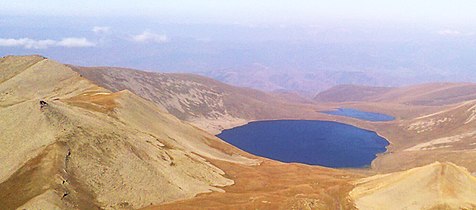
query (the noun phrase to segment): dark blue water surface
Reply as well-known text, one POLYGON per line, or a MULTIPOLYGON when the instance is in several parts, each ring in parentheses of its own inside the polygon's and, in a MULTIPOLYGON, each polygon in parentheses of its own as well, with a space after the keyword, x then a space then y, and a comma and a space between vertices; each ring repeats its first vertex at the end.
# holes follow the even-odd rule
POLYGON ((366 112, 355 109, 349 108, 339 108, 339 109, 331 111, 323 111, 322 113, 330 114, 332 115, 345 116, 359 119, 369 121, 390 121, 395 120, 395 117, 379 113, 370 112, 366 112))
POLYGON ((369 166, 372 160, 376 158, 376 154, 385 152, 388 142, 374 132, 362 129, 346 124, 328 121, 294 120, 276 120, 274 121, 264 121, 252 122, 246 125, 223 131, 218 137, 235 146, 250 153, 260 156, 284 162, 294 162, 338 168, 345 167, 365 167, 369 166))

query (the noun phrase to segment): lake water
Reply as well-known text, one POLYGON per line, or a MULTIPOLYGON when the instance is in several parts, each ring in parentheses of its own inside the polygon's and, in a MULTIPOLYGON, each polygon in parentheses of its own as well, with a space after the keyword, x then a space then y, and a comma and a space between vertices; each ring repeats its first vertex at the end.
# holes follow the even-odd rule
POLYGON ((338 108, 340 109, 329 111, 322 111, 322 113, 330 114, 332 115, 345 116, 359 119, 369 121, 390 121, 395 120, 395 117, 379 113, 371 112, 366 112, 355 109, 349 108, 338 108))
POLYGON ((327 121, 305 120, 277 120, 273 121, 264 121, 252 122, 246 125, 227 130, 225 130, 217 136, 227 142, 243 150, 256 155, 284 162, 294 162, 338 168, 345 167, 367 167, 376 158, 376 154, 385 152, 388 142, 374 132, 362 129, 346 124, 327 121))

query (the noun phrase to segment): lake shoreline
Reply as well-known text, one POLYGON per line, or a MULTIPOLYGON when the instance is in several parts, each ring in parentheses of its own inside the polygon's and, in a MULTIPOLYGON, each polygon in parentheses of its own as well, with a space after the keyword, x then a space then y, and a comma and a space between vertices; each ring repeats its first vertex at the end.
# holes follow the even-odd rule
POLYGON ((339 122, 319 120, 264 120, 262 121, 253 121, 243 125, 222 131, 217 137, 243 150, 259 156, 287 163, 293 162, 335 168, 370 168, 377 155, 385 153, 390 142, 386 139, 378 134, 374 131, 363 129, 352 125, 339 122), (264 124, 277 124, 278 127, 269 129, 264 124), (299 144, 293 145, 295 139, 300 139, 299 144), (288 137, 289 141, 281 139, 288 137), (301 153, 302 158, 296 154, 301 153), (328 135, 326 140, 326 135, 326 131, 328 135))

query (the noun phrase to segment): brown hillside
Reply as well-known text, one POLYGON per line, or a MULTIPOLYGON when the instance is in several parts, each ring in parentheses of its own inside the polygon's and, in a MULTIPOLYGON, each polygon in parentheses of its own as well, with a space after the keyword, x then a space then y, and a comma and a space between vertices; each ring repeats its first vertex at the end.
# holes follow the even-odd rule
POLYGON ((319 102, 342 102, 363 101, 372 101, 384 94, 394 89, 395 88, 383 87, 360 86, 356 85, 340 85, 331 88, 325 91, 318 93, 313 99, 319 102))
POLYGON ((410 170, 388 174, 378 175, 362 179, 356 182, 356 186, 350 194, 355 201, 357 207, 362 210, 377 210, 417 209, 423 210, 430 209, 476 209, 476 177, 472 176, 466 169, 455 165, 451 163, 441 163, 437 162, 432 164, 410 170))
POLYGON ((212 133, 217 133, 224 128, 228 128, 243 124, 251 120, 285 118, 297 118, 312 115, 314 107, 308 104, 302 103, 302 99, 288 95, 284 97, 280 94, 275 95, 251 89, 231 86, 206 77, 190 74, 158 73, 121 68, 103 67, 71 67, 86 78, 101 86, 113 91, 129 90, 137 95, 161 105, 164 109, 180 119, 188 121, 212 133))
POLYGON ((476 84, 472 83, 431 83, 429 84, 417 85, 398 88, 393 88, 371 87, 351 85, 337 86, 326 91, 319 93, 315 98, 316 101, 323 102, 349 102, 353 101, 366 102, 396 103, 400 104, 422 106, 439 106, 459 103, 469 100, 476 99, 476 84))
POLYGON ((68 67, 50 60, 33 56, 35 57, 8 57, 0 61, 0 107, 0 161, 2 165, 0 172, 0 209, 12 209, 31 206, 42 209, 61 208, 78 208, 82 209, 105 208, 137 208, 159 203, 192 197, 199 193, 214 191, 223 191, 220 187, 235 183, 226 177, 223 171, 207 161, 213 159, 239 164, 252 165, 258 162, 246 154, 223 142, 219 139, 177 119, 173 116, 162 111, 158 106, 127 91, 112 93, 89 82, 68 67), (2 72, 15 67, 19 70, 2 72), (47 102, 40 106, 40 100, 47 102))

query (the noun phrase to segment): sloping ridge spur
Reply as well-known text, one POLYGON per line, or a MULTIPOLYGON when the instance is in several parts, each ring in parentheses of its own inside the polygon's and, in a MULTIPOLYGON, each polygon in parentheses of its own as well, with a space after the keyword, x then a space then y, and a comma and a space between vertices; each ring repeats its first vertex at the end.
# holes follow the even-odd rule
POLYGON ((355 183, 356 187, 349 193, 359 209, 366 210, 374 210, 417 209, 476 209, 476 178, 466 169, 449 162, 435 162, 435 163, 405 171, 373 176, 359 180, 355 183))
POLYGON ((2 167, 0 174, 0 209, 99 209, 140 208, 151 205, 194 197, 199 193, 223 191, 220 187, 231 185, 235 182, 225 176, 224 171, 210 163, 209 158, 237 164, 252 165, 259 163, 249 155, 223 142, 219 139, 162 111, 156 104, 141 98, 128 91, 113 92, 95 85, 64 65, 39 56, 9 56, 0 60, 0 160, 2 167))

